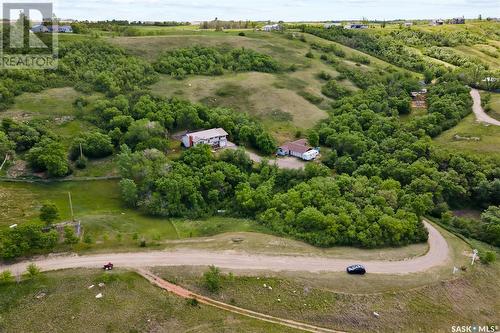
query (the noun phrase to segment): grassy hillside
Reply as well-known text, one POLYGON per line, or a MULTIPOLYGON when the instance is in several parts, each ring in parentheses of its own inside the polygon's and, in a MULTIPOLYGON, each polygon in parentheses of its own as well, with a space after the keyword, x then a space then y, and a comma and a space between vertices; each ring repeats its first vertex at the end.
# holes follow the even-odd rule
MULTIPOLYGON (((234 31, 224 32, 181 30, 174 30, 178 33, 165 36, 133 37, 121 37, 109 39, 111 42, 124 48, 131 54, 153 61, 164 51, 196 45, 227 48, 248 48, 271 56, 286 68, 294 66, 295 70, 277 74, 250 73, 228 74, 216 77, 198 76, 191 76, 184 80, 179 81, 165 75, 152 88, 153 92, 162 96, 175 96, 215 106, 227 106, 241 112, 246 112, 259 118, 275 135, 279 141, 284 141, 292 138, 296 130, 309 128, 315 125, 318 121, 327 117, 326 109, 331 99, 321 94, 321 88, 325 82, 318 78, 318 74, 323 71, 335 78, 338 74, 334 68, 319 59, 321 52, 312 51, 314 58, 308 58, 304 55, 311 49, 311 43, 334 44, 345 52, 347 59, 361 52, 312 36, 295 33, 288 35, 258 32, 245 31, 245 36, 240 36, 234 31)), ((371 62, 367 69, 385 69, 393 66, 368 55, 371 62)), ((339 83, 350 90, 358 90, 349 80, 343 80, 339 83)), ((340 59, 342 63, 353 66, 354 62, 348 60, 340 59)))
POLYGON ((5 332, 131 332, 219 332, 223 331, 238 332, 295 332, 294 330, 232 314, 205 305, 191 306, 184 299, 178 298, 155 287, 141 277, 134 273, 124 271, 104 274, 95 270, 68 270, 45 274, 33 280, 27 280, 17 284, 0 285, 0 331, 5 332), (104 295, 102 299, 94 298, 99 292, 104 295), (101 282, 105 282, 105 287, 100 288, 96 285, 101 282), (92 284, 96 286, 92 289, 87 288, 92 284))

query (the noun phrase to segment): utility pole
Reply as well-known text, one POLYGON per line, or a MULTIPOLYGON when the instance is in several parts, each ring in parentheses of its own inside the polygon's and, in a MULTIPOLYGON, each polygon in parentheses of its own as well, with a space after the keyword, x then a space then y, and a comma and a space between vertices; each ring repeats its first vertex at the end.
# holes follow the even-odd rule
POLYGON ((71 216, 71 220, 74 221, 73 207, 72 204, 71 194, 69 191, 68 193, 70 208, 71 216))

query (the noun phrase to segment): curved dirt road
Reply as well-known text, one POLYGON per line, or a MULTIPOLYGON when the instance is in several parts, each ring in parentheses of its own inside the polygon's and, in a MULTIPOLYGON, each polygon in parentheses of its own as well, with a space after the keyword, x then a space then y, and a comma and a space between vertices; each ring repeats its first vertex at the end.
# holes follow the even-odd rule
POLYGON ((72 268, 93 268, 100 267, 107 262, 112 262, 116 267, 139 268, 158 266, 199 266, 214 265, 222 268, 238 270, 296 271, 319 272, 337 272, 344 271, 347 266, 356 263, 364 264, 369 273, 390 274, 405 274, 421 272, 437 266, 445 265, 449 258, 449 249, 446 240, 432 225, 425 221, 423 222, 429 232, 429 251, 423 256, 401 261, 358 261, 347 259, 324 258, 317 256, 287 256, 255 255, 243 252, 227 251, 215 252, 199 250, 156 251, 132 253, 120 253, 47 257, 42 259, 17 263, 12 265, 0 265, 0 272, 4 270, 10 270, 15 274, 24 272, 28 263, 33 262, 44 271, 72 268))
POLYGON ((479 91, 476 89, 471 89, 470 93, 473 99, 473 111, 476 117, 477 121, 487 123, 493 125, 500 126, 500 121, 497 120, 487 115, 481 105, 481 99, 479 91))

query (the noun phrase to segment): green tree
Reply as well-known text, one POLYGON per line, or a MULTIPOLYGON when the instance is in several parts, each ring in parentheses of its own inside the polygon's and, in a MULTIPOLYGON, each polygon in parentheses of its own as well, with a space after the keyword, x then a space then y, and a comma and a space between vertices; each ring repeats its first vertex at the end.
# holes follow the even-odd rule
POLYGON ((120 184, 120 188, 123 200, 124 200, 126 204, 130 207, 136 207, 138 198, 138 191, 136 183, 133 180, 129 179, 122 179, 119 184, 120 184))
POLYGON ((45 137, 28 152, 27 158, 31 166, 38 171, 47 171, 49 176, 54 177, 61 177, 67 175, 69 171, 69 165, 66 157, 66 153, 63 144, 47 137, 45 137))
POLYGON ((50 202, 45 202, 40 209, 40 212, 39 216, 40 220, 44 222, 48 225, 50 225, 59 218, 59 212, 57 207, 54 203, 50 202))
POLYGON ((308 141, 311 146, 315 147, 319 146, 319 137, 318 132, 314 130, 310 130, 308 133, 307 137, 308 141))

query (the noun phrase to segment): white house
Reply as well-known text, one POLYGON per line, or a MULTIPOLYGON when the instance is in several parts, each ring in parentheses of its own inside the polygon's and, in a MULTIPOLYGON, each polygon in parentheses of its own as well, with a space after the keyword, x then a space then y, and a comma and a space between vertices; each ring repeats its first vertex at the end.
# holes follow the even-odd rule
POLYGON ((211 146, 214 148, 222 148, 227 146, 227 139, 228 133, 224 129, 220 128, 211 129, 192 133, 187 133, 182 137, 182 141, 183 145, 187 148, 201 144, 206 144, 211 146))
POLYGON ((306 139, 300 139, 295 141, 286 143, 278 148, 277 154, 281 156, 292 156, 300 158, 304 160, 309 161, 313 160, 319 155, 319 151, 313 148, 308 144, 306 139))
POLYGON ((269 32, 274 31, 278 31, 282 30, 282 26, 279 24, 274 24, 270 25, 266 25, 261 29, 264 31, 269 32))
POLYGON ((37 33, 42 33, 49 32, 49 30, 47 26, 40 24, 36 25, 34 25, 31 29, 32 32, 37 33))

